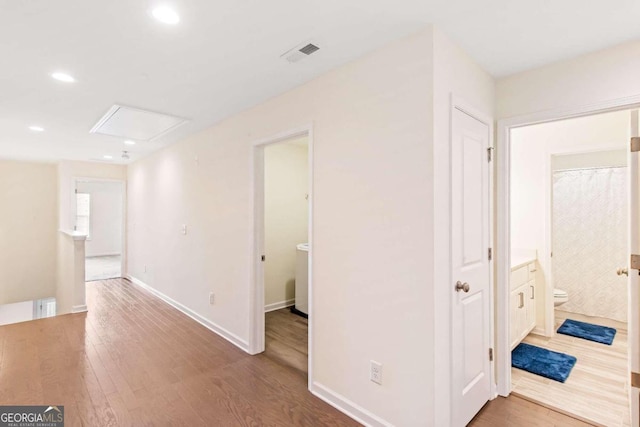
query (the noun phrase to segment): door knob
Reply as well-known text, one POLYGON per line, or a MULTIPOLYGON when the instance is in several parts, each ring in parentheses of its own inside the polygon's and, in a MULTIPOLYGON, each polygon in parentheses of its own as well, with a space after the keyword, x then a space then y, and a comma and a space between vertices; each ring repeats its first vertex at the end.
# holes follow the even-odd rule
POLYGON ((622 275, 627 275, 628 277, 628 269, 626 268, 618 268, 617 271, 617 275, 621 276, 622 275))
POLYGON ((463 291, 466 293, 469 292, 470 288, 469 284, 465 282, 465 283, 458 281, 456 284, 455 290, 458 292, 463 291))

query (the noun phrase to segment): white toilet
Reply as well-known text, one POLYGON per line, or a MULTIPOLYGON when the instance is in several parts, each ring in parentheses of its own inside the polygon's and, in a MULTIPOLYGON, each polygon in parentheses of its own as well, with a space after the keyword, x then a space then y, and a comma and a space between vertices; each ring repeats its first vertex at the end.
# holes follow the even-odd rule
POLYGON ((559 306, 567 302, 568 302, 568 295, 566 291, 559 289, 554 289, 554 306, 559 306))

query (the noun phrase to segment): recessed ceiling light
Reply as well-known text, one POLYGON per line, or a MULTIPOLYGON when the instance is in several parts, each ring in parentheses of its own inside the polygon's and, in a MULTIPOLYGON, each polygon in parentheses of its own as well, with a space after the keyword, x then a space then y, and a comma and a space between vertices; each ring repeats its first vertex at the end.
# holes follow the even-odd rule
POLYGON ((160 6, 153 9, 152 14, 154 18, 163 23, 171 25, 174 25, 178 23, 180 19, 179 15, 172 9, 167 6, 160 6))
POLYGON ((29 129, 34 132, 43 132, 44 130, 45 129, 39 126, 29 126, 29 129))
POLYGON ((136 143, 135 141, 131 140, 126 140, 125 139, 124 144, 129 145, 135 145, 136 143))
POLYGON ((75 79, 71 76, 65 73, 60 72, 56 72, 51 74, 51 77, 59 81, 69 83, 75 82, 75 79))
POLYGON ((113 156, 109 155, 104 155, 103 158, 108 160, 113 159, 113 156))

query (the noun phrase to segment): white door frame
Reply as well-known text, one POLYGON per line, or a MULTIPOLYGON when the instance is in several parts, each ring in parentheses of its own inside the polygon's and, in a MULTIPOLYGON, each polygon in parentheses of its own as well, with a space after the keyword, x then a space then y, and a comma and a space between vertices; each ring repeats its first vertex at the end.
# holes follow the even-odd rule
POLYGON ((510 324, 509 311, 510 249, 510 162, 511 130, 520 127, 609 112, 631 109, 636 109, 640 107, 640 95, 631 97, 616 99, 577 107, 556 109, 518 116, 506 119, 498 120, 497 131, 497 233, 497 330, 497 353, 498 367, 497 372, 498 394, 507 397, 511 391, 511 353, 509 343, 510 324))
POLYGON ((120 179, 97 178, 78 176, 73 176, 71 182, 71 207, 70 211, 71 217, 71 224, 75 224, 77 207, 76 202, 75 192, 78 182, 118 183, 121 187, 122 204, 121 233, 121 277, 123 278, 128 277, 127 266, 126 262, 127 258, 126 229, 127 221, 127 191, 126 180, 120 179))
POLYGON ((252 267, 250 283, 250 321, 249 350, 250 354, 257 354, 265 351, 265 308, 264 285, 264 264, 261 259, 264 252, 264 151, 265 146, 301 136, 308 135, 309 194, 308 201, 309 210, 308 227, 309 256, 308 269, 308 285, 309 289, 308 298, 308 388, 312 384, 313 330, 313 229, 313 123, 285 131, 272 136, 255 141, 252 148, 253 216, 252 251, 252 267))

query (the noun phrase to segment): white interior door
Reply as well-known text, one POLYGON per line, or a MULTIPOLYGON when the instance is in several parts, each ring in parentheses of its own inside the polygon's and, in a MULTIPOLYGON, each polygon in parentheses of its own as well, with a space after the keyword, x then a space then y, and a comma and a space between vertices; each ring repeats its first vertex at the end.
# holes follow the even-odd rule
POLYGON ((488 156, 489 140, 489 126, 460 110, 454 109, 452 120, 452 280, 451 284, 453 321, 452 328, 453 351, 452 392, 452 418, 454 427, 466 425, 490 398, 491 367, 489 353, 491 345, 490 306, 490 262, 489 258, 490 236, 490 216, 489 175, 490 165, 488 156))
MULTIPOLYGON (((631 426, 639 426, 640 420, 639 408, 640 404, 640 338, 638 334, 640 330, 640 293, 639 289, 640 281, 638 266, 631 263, 628 276, 629 302, 628 331, 629 359, 632 386, 630 390, 631 396, 631 426)), ((639 153, 630 151, 628 160, 629 182, 629 254, 640 255, 640 193, 638 159, 639 153)), ((639 137, 638 111, 631 111, 631 137, 639 137)))

